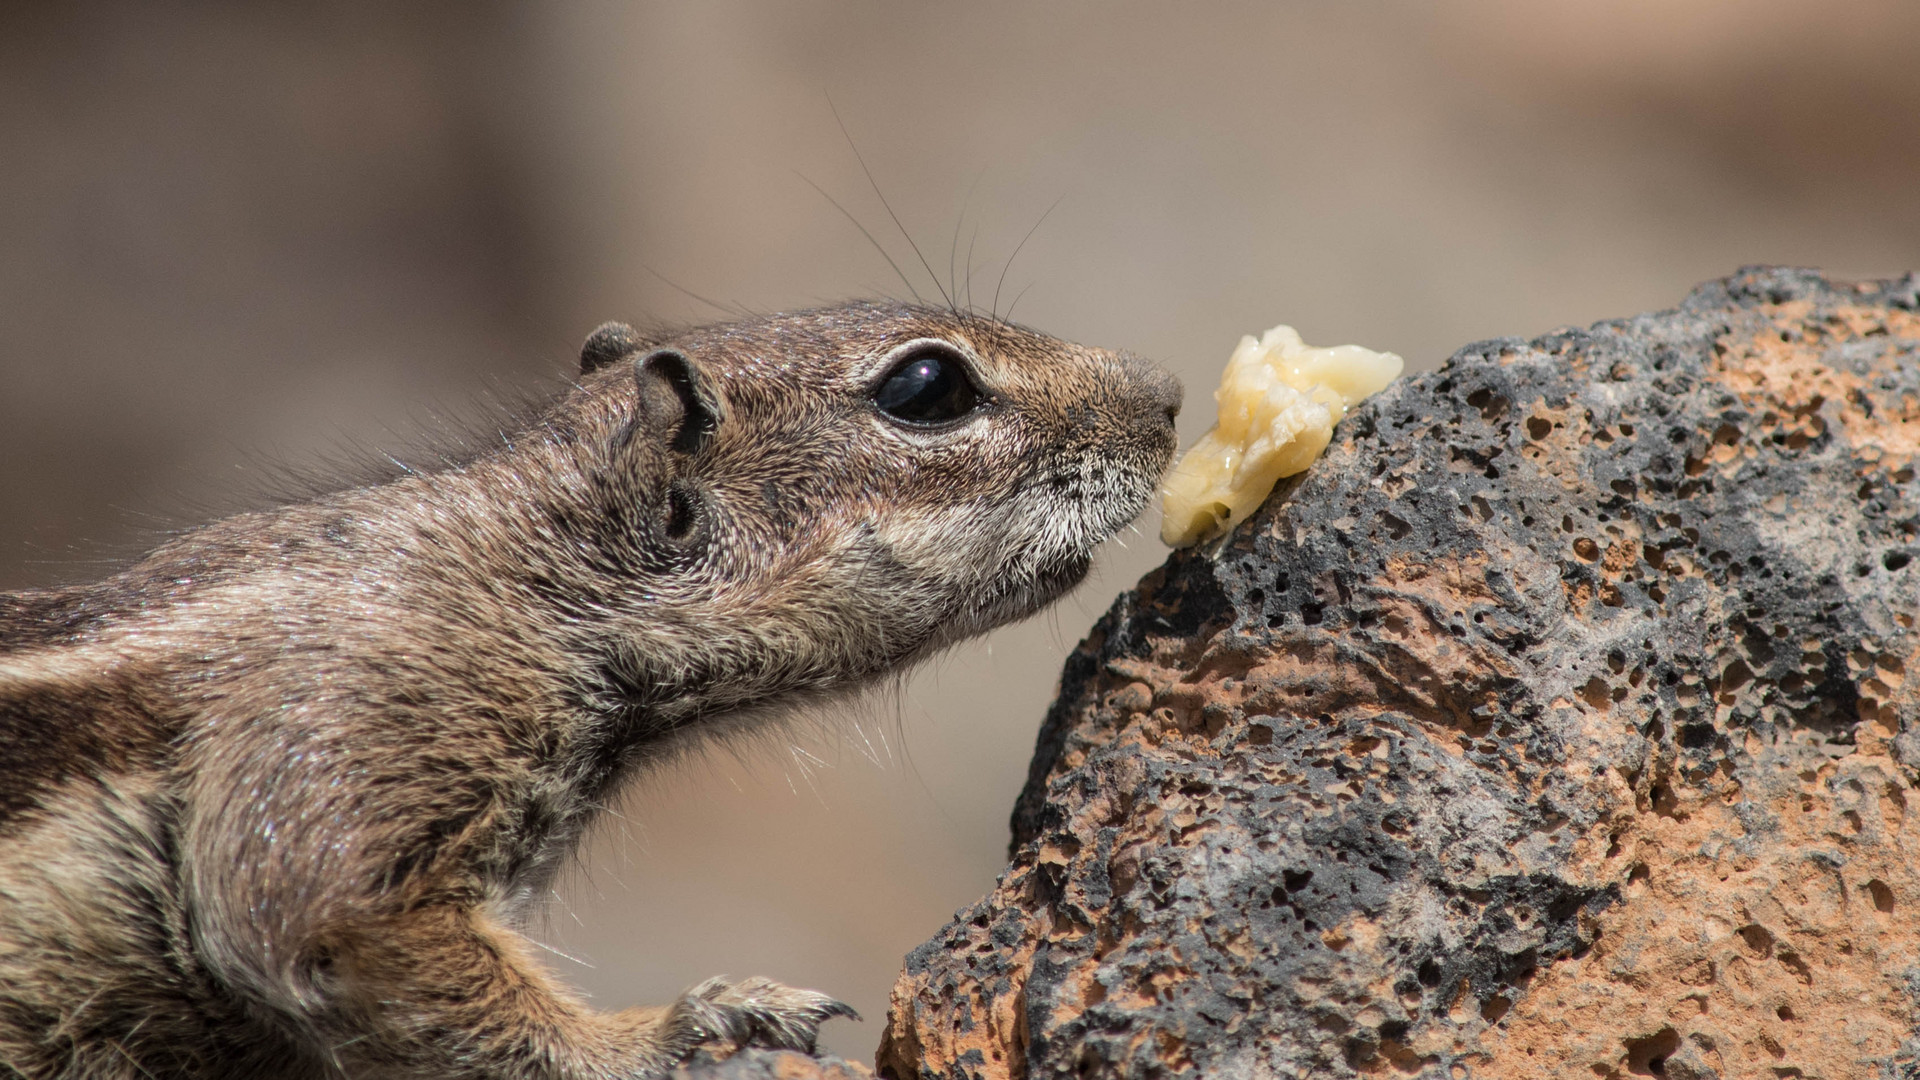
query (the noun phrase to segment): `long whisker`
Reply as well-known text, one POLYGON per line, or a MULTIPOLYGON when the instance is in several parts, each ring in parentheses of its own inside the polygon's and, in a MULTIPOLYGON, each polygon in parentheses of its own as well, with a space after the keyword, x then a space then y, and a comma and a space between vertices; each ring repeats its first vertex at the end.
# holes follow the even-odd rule
POLYGON ((711 299, 687 288, 670 279, 650 265, 643 268, 669 287, 696 301, 709 306, 730 316, 739 317, 751 314, 747 308, 728 305, 711 299))
MULTIPOLYGON (((974 178, 963 201, 960 213, 956 220, 953 236, 950 246, 949 263, 948 294, 957 301, 961 293, 960 283, 956 276, 955 264, 958 246, 958 237, 964 225, 965 218, 976 190, 986 170, 983 166, 974 178)), ((969 288, 966 307, 971 312, 972 306, 969 288)), ((971 269, 971 242, 969 252, 969 273, 971 269)), ((976 224, 975 237, 979 230, 976 224)))
POLYGON ((967 275, 964 281, 968 311, 976 311, 973 300, 972 285, 975 276, 974 257, 974 252, 979 230, 977 223, 970 237, 967 264, 967 275))
POLYGON ((996 284, 992 312, 998 313, 998 299, 1007 274, 1014 260, 1041 225, 1065 197, 1063 196, 1055 200, 1028 231, 1009 257, 996 284))
POLYGON ((901 268, 865 226, 850 212, 829 194, 818 184, 796 170, 796 174, 824 198, 837 210, 848 219, 880 254, 906 286, 916 301, 924 304, 924 300, 901 268))
POLYGON ((945 300, 950 311, 957 315, 958 311, 951 297, 940 284, 938 277, 888 202, 834 105, 829 97, 829 108, 876 195, 898 229, 945 300))
POLYGON ((1019 301, 1031 288, 1033 283, 1029 283, 1027 286, 1022 288, 1020 292, 1009 306, 1005 319, 1008 323, 1012 321, 1013 312, 1019 301))
POLYGON ((958 297, 958 284, 956 276, 956 265, 958 245, 958 236, 963 226, 966 212, 966 207, 964 203, 962 209, 956 220, 953 236, 950 244, 947 292, 949 296, 958 297))

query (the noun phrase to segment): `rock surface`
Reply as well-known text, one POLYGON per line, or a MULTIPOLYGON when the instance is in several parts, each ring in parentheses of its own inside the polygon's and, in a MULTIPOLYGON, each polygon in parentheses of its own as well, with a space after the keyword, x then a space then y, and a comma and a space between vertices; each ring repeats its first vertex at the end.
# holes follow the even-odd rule
POLYGON ((1013 819, 1013 859, 994 891, 908 958, 877 1067, 889 1077, 1217 1076, 1620 1077, 1917 1077, 1920 953, 1920 678, 1916 533, 1920 528, 1920 279, 1841 287, 1808 272, 1754 270, 1700 288, 1677 309, 1550 335, 1469 345, 1440 371, 1405 380, 1348 416, 1326 456, 1217 547, 1180 553, 1119 601, 1071 658, 1013 819))

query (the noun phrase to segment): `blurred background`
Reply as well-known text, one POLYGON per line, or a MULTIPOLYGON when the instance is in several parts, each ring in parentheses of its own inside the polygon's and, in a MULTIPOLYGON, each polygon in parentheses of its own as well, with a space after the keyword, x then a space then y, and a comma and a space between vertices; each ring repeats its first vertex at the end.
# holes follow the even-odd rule
MULTIPOLYGON (((1311 341, 1391 348, 1426 370, 1463 343, 1672 306, 1696 283, 1753 262, 1813 265, 1845 278, 1920 269, 1920 7, 1909 0, 1645 0, 1274 3, 474 3, 178 4, 105 1, 0 5, 0 589, 95 577, 173 529, 271 498, 280 468, 308 469, 345 446, 405 446, 442 411, 558 386, 586 333, 604 319, 707 321, 725 304, 769 311, 909 288, 815 184, 861 221, 924 296, 937 291, 869 186, 835 112, 935 274, 1051 333, 1160 358, 1188 382, 1187 440, 1211 423, 1210 389, 1238 335, 1289 320, 1311 341)), ((539 927, 557 968, 606 1007, 663 1000, 712 973, 763 974, 845 997, 869 1020, 828 1026, 828 1047, 869 1058, 903 953, 988 889, 1005 856, 1006 820, 1063 656, 1116 594, 1162 558, 1151 520, 1056 612, 954 653, 820 731, 804 730, 640 782, 567 878, 539 927)))

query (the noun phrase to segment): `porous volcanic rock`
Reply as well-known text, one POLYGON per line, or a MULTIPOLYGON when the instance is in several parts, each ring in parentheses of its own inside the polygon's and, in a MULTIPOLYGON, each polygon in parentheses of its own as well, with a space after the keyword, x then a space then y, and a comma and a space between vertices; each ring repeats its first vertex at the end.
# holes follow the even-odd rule
POLYGON ((1920 750, 1919 566, 1920 278, 1846 287, 1805 271, 1751 270, 1701 288, 1674 310, 1549 335, 1469 345, 1439 371, 1404 380, 1349 415, 1325 457, 1217 546, 1178 553, 1114 606, 1071 657, 1013 820, 1013 859, 994 891, 908 957, 877 1066, 883 1077, 1219 1077, 1913 1077, 1920 998, 1920 750))

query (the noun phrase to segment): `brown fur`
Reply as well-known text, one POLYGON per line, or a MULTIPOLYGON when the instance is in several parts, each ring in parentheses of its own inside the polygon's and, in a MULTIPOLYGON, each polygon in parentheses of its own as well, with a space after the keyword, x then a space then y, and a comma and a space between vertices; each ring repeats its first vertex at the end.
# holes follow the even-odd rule
POLYGON ((587 343, 580 384, 503 445, 448 467, 218 522, 168 543, 126 571, 94 585, 0 597, 0 1070, 30 1077, 653 1077, 700 1044, 810 1047, 819 1023, 845 1006, 762 980, 703 984, 667 1008, 594 1013, 546 973, 515 928, 611 791, 636 766, 769 713, 855 690, 954 641, 1035 611, 1081 577, 1092 548, 1139 513, 1171 455, 1178 386, 1145 364, 976 316, 885 304, 853 304, 690 331, 654 355, 626 328, 606 327, 587 343), (870 397, 896 349, 919 338, 949 342, 967 357, 988 400, 974 415, 940 430, 909 430, 882 417, 870 397))

